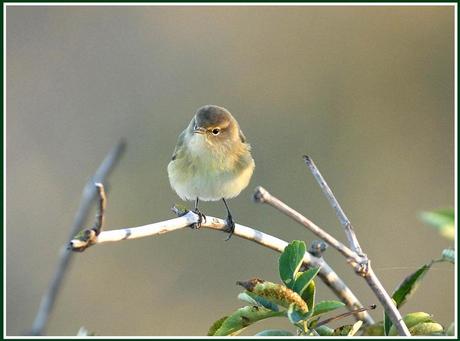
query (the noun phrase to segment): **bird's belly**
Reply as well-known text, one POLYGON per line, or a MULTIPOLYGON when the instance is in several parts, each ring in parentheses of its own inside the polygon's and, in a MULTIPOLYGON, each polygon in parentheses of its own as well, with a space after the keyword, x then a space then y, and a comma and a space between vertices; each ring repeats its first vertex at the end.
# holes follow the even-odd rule
POLYGON ((188 169, 184 172, 183 167, 179 173, 176 169, 181 165, 178 165, 173 160, 168 166, 169 179, 172 187, 183 200, 194 200, 197 198, 204 201, 216 201, 224 198, 226 199, 236 197, 248 184, 252 175, 254 167, 252 163, 247 167, 238 173, 213 170, 209 170, 198 175, 192 167, 188 169))

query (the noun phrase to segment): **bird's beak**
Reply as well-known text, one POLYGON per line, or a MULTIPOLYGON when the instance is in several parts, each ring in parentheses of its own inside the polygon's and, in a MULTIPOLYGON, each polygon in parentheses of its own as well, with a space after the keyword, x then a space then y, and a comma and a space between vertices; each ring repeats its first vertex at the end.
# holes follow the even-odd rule
POLYGON ((206 129, 202 127, 194 127, 193 133, 200 134, 204 134, 206 133, 206 129))

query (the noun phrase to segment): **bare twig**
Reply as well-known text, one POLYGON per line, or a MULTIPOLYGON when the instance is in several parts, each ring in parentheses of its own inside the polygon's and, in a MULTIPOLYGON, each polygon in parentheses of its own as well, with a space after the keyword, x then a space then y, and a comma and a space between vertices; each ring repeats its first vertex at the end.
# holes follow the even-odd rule
POLYGON ((335 197, 333 193, 311 158, 306 155, 303 157, 306 164, 315 178, 327 199, 334 210, 340 222, 343 227, 351 249, 361 256, 364 256, 361 248, 358 241, 351 223, 338 202, 335 197))
POLYGON ((255 189, 254 200, 259 203, 266 203, 303 225, 327 243, 344 255, 346 259, 351 260, 358 264, 359 264, 364 260, 357 253, 350 249, 331 235, 298 212, 287 205, 283 202, 272 195, 266 190, 260 186, 255 189))
MULTIPOLYGON (((137 227, 130 227, 107 231, 102 231, 98 236, 94 235, 92 239, 81 238, 81 234, 76 236, 70 243, 70 248, 76 251, 81 251, 92 245, 153 236, 175 231, 191 226, 198 222, 198 215, 191 211, 181 212, 175 208, 175 212, 182 215, 177 218, 137 227)), ((315 267, 320 267, 319 276, 347 306, 351 310, 363 306, 352 292, 325 261, 324 259, 315 257, 308 253, 305 253, 303 261, 306 266, 315 267)), ((281 253, 288 244, 288 243, 278 238, 246 226, 238 224, 235 225, 234 235, 253 242, 281 253)), ((210 216, 207 216, 206 221, 201 224, 201 228, 207 228, 217 230, 228 233, 228 228, 225 220, 210 216)), ((366 312, 362 313, 356 314, 358 319, 362 319, 368 324, 373 324, 374 322, 370 315, 366 312)))
POLYGON ((376 307, 376 305, 372 305, 366 308, 359 308, 354 311, 347 312, 336 316, 331 317, 327 319, 321 321, 316 324, 315 327, 316 328, 322 325, 324 325, 336 320, 344 318, 354 313, 366 311, 370 310, 374 310, 376 307))
POLYGON ((319 237, 324 240, 342 254, 354 268, 357 274, 365 278, 366 281, 383 306, 400 335, 410 336, 410 333, 399 312, 388 294, 383 287, 370 266, 370 261, 365 254, 360 255, 354 251, 351 250, 301 214, 290 207, 283 202, 272 195, 262 187, 257 187, 254 197, 257 202, 266 203, 293 219, 314 233, 319 237))
POLYGON ((105 220, 106 197, 105 189, 103 184, 98 182, 99 183, 95 183, 95 185, 97 189, 98 199, 98 204, 96 212, 96 216, 95 223, 93 227, 93 228, 98 236, 101 231, 105 220))
POLYGON ((410 333, 401 316, 397 308, 383 286, 371 267, 369 258, 363 253, 353 229, 351 222, 345 214, 330 188, 322 176, 312 159, 308 156, 304 156, 304 159, 308 167, 317 181, 335 212, 346 233, 350 246, 355 252, 365 259, 361 264, 365 265, 361 274, 374 292, 384 307, 385 310, 398 331, 400 335, 410 336, 410 333))
MULTIPOLYGON (((96 194, 94 183, 102 183, 108 176, 120 158, 125 148, 125 142, 122 140, 110 151, 102 162, 92 178, 88 180, 83 190, 79 207, 71 227, 68 240, 74 237, 77 232, 81 229, 87 217, 96 194)), ((72 253, 67 248, 67 244, 61 248, 57 266, 52 278, 51 283, 42 297, 39 308, 32 327, 30 334, 35 335, 42 335, 46 326, 48 320, 67 269, 70 263, 72 253)))

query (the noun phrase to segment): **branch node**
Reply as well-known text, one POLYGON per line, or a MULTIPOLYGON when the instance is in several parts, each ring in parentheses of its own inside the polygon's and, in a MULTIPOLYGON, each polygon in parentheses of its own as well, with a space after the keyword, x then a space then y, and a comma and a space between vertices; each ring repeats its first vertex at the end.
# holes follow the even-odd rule
POLYGON ((184 206, 178 204, 174 204, 174 205, 175 206, 171 207, 171 211, 179 217, 183 216, 189 212, 189 210, 184 206))
POLYGON ((72 250, 70 251, 82 252, 87 248, 97 242, 97 231, 94 229, 90 229, 88 228, 83 230, 74 237, 69 243, 67 249, 72 250))
POLYGON ((98 205, 96 212, 95 221, 92 228, 87 228, 79 232, 69 243, 67 249, 78 252, 83 252, 87 248, 97 242, 97 237, 102 230, 105 218, 105 213, 106 203, 107 199, 103 184, 99 182, 93 183, 97 189, 97 193, 99 197, 98 205))
POLYGON ((270 195, 268 191, 263 188, 262 186, 258 186, 257 188, 256 186, 255 192, 253 196, 253 200, 257 203, 264 203, 269 195, 270 195))
POLYGON ((366 258, 361 259, 363 260, 358 261, 351 259, 348 260, 348 261, 354 269, 357 274, 363 278, 368 276, 370 267, 370 260, 366 258))
POLYGON ((322 240, 313 240, 310 244, 309 249, 308 247, 308 252, 314 256, 320 258, 318 257, 322 257, 323 252, 324 253, 328 246, 328 244, 322 240))
POLYGON ((312 158, 311 160, 310 156, 306 155, 303 155, 303 158, 306 164, 309 165, 312 163, 312 158))

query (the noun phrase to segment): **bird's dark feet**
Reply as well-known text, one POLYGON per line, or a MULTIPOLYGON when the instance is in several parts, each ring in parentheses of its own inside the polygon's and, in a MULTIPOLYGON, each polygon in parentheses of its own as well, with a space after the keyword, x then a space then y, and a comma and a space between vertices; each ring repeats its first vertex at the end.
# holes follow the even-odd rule
POLYGON ((202 213, 197 209, 196 208, 193 212, 198 215, 198 221, 190 226, 194 229, 198 229, 200 228, 202 223, 205 222, 206 222, 206 215, 202 213))
POLYGON ((230 233, 229 234, 225 241, 228 241, 232 236, 234 232, 235 228, 235 224, 231 215, 228 215, 227 219, 226 220, 226 231, 230 233))

